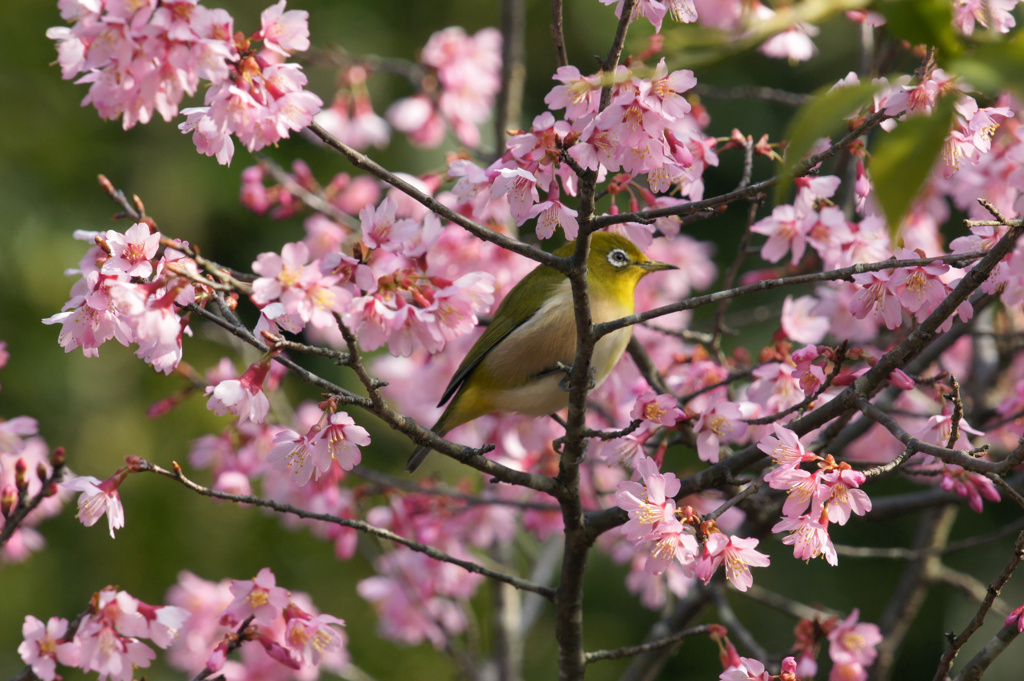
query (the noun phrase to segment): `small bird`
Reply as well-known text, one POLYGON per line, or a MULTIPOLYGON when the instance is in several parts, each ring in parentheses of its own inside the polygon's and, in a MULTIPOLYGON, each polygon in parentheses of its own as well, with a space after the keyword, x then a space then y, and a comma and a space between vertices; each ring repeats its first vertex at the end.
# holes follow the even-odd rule
MULTIPOLYGON (((518 283, 501 302, 484 334, 480 337, 459 366, 444 392, 438 406, 451 401, 431 430, 441 436, 456 427, 491 412, 498 411, 540 416, 554 413, 568 406, 569 396, 563 366, 572 364, 576 354, 576 327, 570 281, 565 275, 546 265, 539 265, 518 283)), ((594 325, 634 314, 634 288, 642 278, 653 271, 677 269, 674 265, 650 260, 628 238, 609 232, 597 232, 592 235, 587 264, 587 276, 591 315, 594 325)), ((597 341, 592 358, 593 390, 609 375, 626 348, 633 328, 626 327, 607 334, 597 341)), ((413 452, 405 469, 413 473, 432 449, 421 446, 413 452)), ((554 252, 566 258, 574 253, 575 242, 569 242, 554 252)))

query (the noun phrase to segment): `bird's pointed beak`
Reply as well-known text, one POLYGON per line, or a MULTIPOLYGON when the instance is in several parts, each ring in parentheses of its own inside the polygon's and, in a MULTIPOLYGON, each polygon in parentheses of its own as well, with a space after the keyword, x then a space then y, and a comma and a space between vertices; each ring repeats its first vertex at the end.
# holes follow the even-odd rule
POLYGON ((673 270, 678 269, 678 267, 668 263, 657 261, 647 261, 639 265, 648 272, 666 270, 673 270))

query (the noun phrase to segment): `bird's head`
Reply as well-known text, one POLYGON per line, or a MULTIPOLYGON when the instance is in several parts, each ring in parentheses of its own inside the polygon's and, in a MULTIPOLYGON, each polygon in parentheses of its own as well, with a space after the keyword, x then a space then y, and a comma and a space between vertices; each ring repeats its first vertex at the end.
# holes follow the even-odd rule
MULTIPOLYGON (((595 232, 591 238, 591 248, 588 259, 588 282, 594 288, 617 292, 621 295, 632 297, 633 291, 640 279, 654 271, 678 269, 673 265, 648 259, 640 249, 624 236, 609 232, 595 232)), ((567 255, 573 252, 569 249, 567 255)))

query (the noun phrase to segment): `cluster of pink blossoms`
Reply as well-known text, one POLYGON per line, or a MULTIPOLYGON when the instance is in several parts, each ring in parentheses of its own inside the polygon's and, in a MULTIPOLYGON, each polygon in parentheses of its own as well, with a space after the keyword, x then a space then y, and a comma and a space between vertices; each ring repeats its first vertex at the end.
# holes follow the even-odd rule
POLYGON ((952 0, 953 16, 954 25, 965 35, 972 35, 977 25, 987 28, 999 33, 1008 33, 1016 24, 1016 20, 1012 12, 1020 0, 952 0))
MULTIPOLYGON (((793 204, 777 206, 771 215, 754 224, 751 231, 767 236, 761 251, 766 260, 777 263, 789 252, 793 267, 804 263, 808 245, 826 270, 894 258, 899 260, 983 250, 996 241, 992 227, 987 232, 971 229, 985 240, 960 237, 944 248, 939 228, 950 212, 940 193, 946 193, 960 209, 977 215, 976 197, 984 194, 1008 212, 1024 186, 1024 175, 1011 169, 1015 158, 1021 158, 1021 149, 996 143, 996 133, 1017 116, 1004 99, 1000 106, 980 107, 973 98, 958 91, 965 86, 937 68, 912 85, 907 78, 888 85, 875 99, 871 111, 882 111, 893 117, 926 115, 942 95, 957 93, 956 122, 946 142, 943 159, 922 196, 912 208, 901 231, 904 248, 896 248, 874 199, 869 178, 859 161, 855 188, 857 209, 863 216, 859 222, 852 221, 831 201, 841 181, 836 176, 797 179, 798 194, 793 204), (969 176, 984 174, 978 181, 969 176)), ((800 321, 786 330, 791 340, 815 344, 831 329, 833 335, 862 341, 875 340, 881 325, 892 331, 903 326, 904 311, 923 321, 962 278, 966 271, 937 262, 928 265, 879 271, 855 275, 853 284, 834 281, 820 287, 815 295, 801 298, 800 321)), ((1008 305, 1024 300, 1024 278, 1008 276, 1005 267, 999 281, 985 282, 989 293, 998 286, 1008 305)), ((974 310, 966 300, 956 311, 961 320, 970 319, 974 310)), ((1016 124, 1002 139, 1019 144, 1016 124)), ((859 79, 852 73, 836 87, 855 84, 859 79)), ((882 126, 890 130, 898 123, 889 119, 882 126)), ((942 328, 948 328, 954 319, 949 317, 942 328)))
MULTIPOLYGON (((360 491, 344 485, 350 465, 359 458, 345 458, 345 453, 359 456, 354 444, 362 430, 342 411, 328 417, 328 412, 312 402, 298 406, 292 431, 276 425, 236 422, 220 435, 204 436, 194 443, 189 462, 198 468, 211 469, 218 490, 248 495, 259 482, 262 496, 303 509, 345 518, 364 518, 370 523, 422 543, 428 543, 454 556, 473 561, 469 548, 488 549, 513 540, 518 520, 512 506, 497 504, 467 504, 434 494, 392 495, 388 505, 367 510, 358 503, 360 491), (345 438, 334 445, 350 443, 346 451, 336 453, 331 466, 324 471, 313 471, 318 446, 329 452, 332 430, 345 438), (304 431, 306 448, 302 454, 311 457, 302 474, 312 476, 303 487, 298 487, 295 442, 304 431)), ((399 545, 375 561, 376 576, 359 583, 358 591, 377 610, 382 636, 412 645, 427 641, 440 648, 467 628, 470 621, 463 605, 476 593, 484 578, 449 563, 436 561, 399 545)), ((348 560, 355 554, 358 532, 354 529, 312 521, 293 519, 284 521, 294 529, 307 529, 334 543, 338 559, 348 560)), ((502 486, 484 492, 484 496, 509 496, 522 491, 502 486)), ((518 519, 534 526, 529 513, 518 519)), ((561 520, 558 512, 547 514, 561 520)))
POLYGON ((303 435, 289 429, 281 430, 274 439, 274 445, 266 459, 273 469, 288 471, 297 485, 305 486, 313 475, 318 479, 329 471, 335 462, 345 471, 351 471, 361 460, 360 446, 370 445, 370 436, 365 429, 357 425, 348 413, 324 411, 320 420, 303 435))
POLYGON ((475 149, 481 142, 479 125, 486 121, 493 111, 495 98, 501 87, 501 57, 502 35, 497 29, 485 28, 470 37, 461 27, 450 27, 431 35, 419 55, 419 61, 428 69, 418 94, 395 101, 385 115, 394 128, 409 135, 411 141, 418 146, 433 148, 442 143, 449 124, 461 143, 475 149))
MULTIPOLYGON (((660 31, 666 16, 677 22, 684 23, 698 22, 704 26, 738 37, 749 34, 753 27, 772 19, 778 12, 756 0, 637 0, 632 9, 631 21, 642 16, 651 23, 656 33, 660 31)), ((810 60, 818 51, 812 40, 818 33, 817 27, 803 22, 797 22, 778 33, 769 37, 758 47, 758 51, 771 58, 786 59, 793 62, 810 60)), ((872 25, 880 25, 885 21, 874 12, 866 13, 849 12, 846 16, 856 23, 870 21, 872 25)), ((616 16, 621 17, 624 0, 600 0, 605 5, 616 4, 616 16)))
POLYGON ((138 668, 148 668, 156 655, 143 638, 168 651, 170 664, 193 675, 203 670, 222 673, 226 679, 260 678, 277 679, 291 678, 296 670, 303 672, 303 678, 316 679, 320 665, 339 673, 348 663, 342 619, 317 613, 306 594, 294 594, 276 585, 276 579, 268 567, 252 579, 211 583, 184 572, 168 595, 169 605, 152 606, 110 586, 95 594, 86 613, 72 632, 66 619, 53 616, 45 623, 29 614, 23 626, 24 639, 17 652, 41 681, 58 681, 57 664, 99 674, 99 680, 130 681, 138 668), (239 661, 228 660, 229 647, 240 640, 239 661))
POLYGON ((863 515, 871 510, 871 503, 866 493, 859 488, 866 479, 863 473, 854 470, 845 462, 838 463, 829 455, 823 458, 806 451, 795 432, 773 423, 774 435, 766 435, 757 445, 777 465, 763 477, 771 488, 786 491, 787 497, 782 510, 784 518, 772 528, 774 532, 788 532, 782 543, 794 546, 794 556, 805 561, 822 555, 832 565, 837 565, 838 559, 828 533, 829 522, 845 525, 852 514, 863 515), (816 462, 819 468, 813 472, 801 469, 801 463, 816 462))
MULTIPOLYGON (((755 223, 750 230, 768 237, 761 248, 762 257, 770 262, 778 262, 789 252, 794 266, 801 262, 809 245, 827 270, 860 263, 880 261, 893 257, 900 261, 924 257, 924 250, 914 251, 904 248, 890 250, 888 234, 876 215, 865 217, 859 224, 848 221, 842 210, 829 201, 841 183, 836 176, 797 179, 798 194, 794 203, 777 206, 769 216, 755 223)), ((855 274, 853 284, 836 284, 835 289, 849 296, 846 308, 855 319, 862 320, 870 316, 876 327, 881 324, 892 330, 902 326, 904 310, 920 321, 927 317, 961 279, 964 271, 941 262, 855 274)), ((831 328, 828 318, 828 306, 812 296, 805 296, 795 301, 788 301, 783 318, 784 329, 793 341, 817 344, 831 328)), ((957 311, 965 321, 973 315, 971 305, 966 301, 957 311)), ((950 317, 945 324, 953 324, 950 317)))
POLYGON ((77 82, 91 84, 83 105, 92 104, 104 119, 122 118, 124 129, 149 121, 155 111, 168 121, 176 115, 183 96, 195 94, 202 80, 208 81, 203 107, 182 110, 188 119, 178 127, 192 134, 199 152, 215 156, 222 165, 230 162, 234 151, 233 134, 250 152, 271 144, 308 125, 321 106, 320 98, 304 89, 307 80, 298 65, 281 62, 292 53, 309 49, 307 11, 285 11, 285 0, 263 10, 260 29, 248 37, 233 31, 233 19, 225 10, 205 8, 195 0, 120 2, 101 2, 94 0, 60 0, 61 16, 73 25, 49 29, 47 36, 58 42, 58 60, 65 80, 81 75, 77 82), (256 51, 253 42, 262 42, 264 51, 256 51))
POLYGON ((416 219, 400 215, 398 203, 386 197, 377 208, 369 204, 360 210, 362 240, 358 258, 336 249, 315 258, 306 241, 286 244, 280 253, 261 253, 252 268, 260 276, 253 284, 253 302, 262 309, 261 328, 277 333, 280 328, 295 333, 309 325, 334 343, 340 344, 338 317, 354 332, 364 350, 374 350, 387 343, 392 354, 407 355, 418 345, 437 353, 449 341, 475 329, 478 315, 493 303, 493 276, 484 272, 472 272, 451 280, 431 272, 426 253, 441 236, 440 220, 431 212, 416 219))
MULTIPOLYGON (((483 576, 447 562, 436 561, 422 553, 399 546, 377 558, 374 565, 377 575, 360 581, 357 586, 358 593, 373 605, 380 621, 378 630, 387 638, 411 645, 427 641, 440 650, 444 648, 452 637, 465 631, 471 622, 462 604, 473 597, 484 580, 483 576)), ((498 504, 471 504, 432 494, 410 494, 390 497, 388 505, 370 509, 365 515, 369 522, 416 541, 427 543, 459 559, 472 560, 470 549, 488 550, 513 541, 517 530, 516 511, 511 507, 498 504)))
POLYGON ((173 606, 151 606, 111 586, 93 595, 88 612, 81 618, 76 629, 69 632, 69 622, 63 618, 53 617, 45 623, 29 614, 22 628, 24 640, 18 649, 22 659, 42 681, 54 681, 61 678, 56 672, 57 664, 80 669, 87 672, 98 672, 100 680, 131 681, 137 667, 148 668, 157 655, 140 639, 148 639, 161 648, 168 648, 190 615, 185 609, 173 606))
MULTIPOLYGON (((623 192, 630 197, 630 209, 636 209, 641 198, 652 207, 675 205, 683 200, 654 195, 674 187, 690 198, 699 199, 704 191, 701 176, 705 167, 719 163, 714 153, 715 139, 702 136, 698 119, 690 114, 691 105, 682 95, 697 83, 691 71, 668 72, 663 59, 648 78, 640 77, 624 65, 611 72, 584 76, 572 65, 559 68, 554 78, 560 82, 544 99, 552 110, 565 109, 565 120, 557 121, 550 111, 536 117, 530 130, 509 138, 505 154, 484 170, 466 159, 452 163, 448 173, 459 180, 452 191, 463 203, 480 210, 489 198, 507 197, 510 212, 517 225, 536 218, 536 234, 543 239, 550 238, 559 226, 569 240, 578 233, 576 211, 561 200, 562 193, 576 195, 578 179, 576 169, 595 170, 602 181, 611 173, 622 173, 614 179, 615 194, 623 192), (612 84, 612 103, 599 112, 599 97, 602 86, 612 84), (634 178, 646 174, 649 188, 634 185, 634 178)), ((663 228, 667 233, 678 234, 678 224, 668 220, 649 225, 629 224, 625 229, 638 245, 648 246, 655 228, 663 228)))
MULTIPOLYGON (((17 416, 9 419, 0 418, 0 531, 4 530, 20 496, 28 500, 45 491, 42 484, 51 476, 53 469, 52 456, 44 440, 38 436, 38 422, 29 416, 17 416)), ((55 489, 53 494, 48 494, 37 508, 23 520, 0 550, 0 562, 18 562, 28 558, 31 552, 43 549, 46 540, 35 528, 41 521, 60 513, 65 498, 55 489)), ((6 365, 9 358, 6 343, 0 340, 0 370, 6 365)))
POLYGON ((197 300, 193 282, 199 279, 197 263, 179 250, 169 247, 157 258, 161 235, 143 221, 120 233, 110 229, 106 233, 75 231, 75 237, 92 243, 76 270, 67 270, 67 274, 81 276, 72 287, 70 300, 64 305, 61 312, 43 320, 47 324, 62 324, 59 342, 66 352, 81 347, 85 356, 97 356, 99 347, 112 337, 127 347, 131 343, 138 344, 137 356, 149 363, 158 371, 168 374, 176 368, 181 359, 182 336, 191 333, 186 318, 179 314, 181 309, 197 300))
POLYGON ((620 482, 616 494, 616 504, 628 512, 629 520, 622 528, 622 534, 633 544, 635 552, 647 555, 644 570, 651 574, 662 574, 671 562, 679 562, 687 576, 695 576, 707 583, 722 564, 726 565, 726 577, 739 591, 746 591, 754 581, 749 567, 764 567, 769 565, 769 557, 755 550, 759 540, 725 535, 712 523, 701 523, 692 508, 677 509, 673 497, 679 492, 680 482, 673 473, 661 474, 654 459, 639 457, 636 463, 636 471, 643 483, 630 480, 620 482), (703 548, 698 545, 696 528, 698 524, 705 537, 703 548))
POLYGON ((832 664, 828 681, 867 681, 868 669, 877 656, 877 646, 883 640, 878 625, 859 621, 859 610, 855 608, 845 620, 841 621, 834 617, 823 622, 804 620, 797 625, 796 656, 787 656, 781 662, 781 675, 771 675, 760 660, 740 656, 731 641, 721 633, 713 630, 712 638, 717 641, 721 650, 720 657, 724 668, 719 681, 792 681, 815 678, 818 672, 817 656, 819 645, 827 640, 829 644, 828 651, 832 664))

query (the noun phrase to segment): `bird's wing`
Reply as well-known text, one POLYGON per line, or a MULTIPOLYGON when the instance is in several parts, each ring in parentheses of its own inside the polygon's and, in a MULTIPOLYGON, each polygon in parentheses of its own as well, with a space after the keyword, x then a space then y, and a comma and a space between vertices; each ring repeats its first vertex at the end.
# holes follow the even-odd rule
POLYGON ((498 307, 486 331, 477 341, 459 366, 446 388, 438 405, 442 406, 452 398, 473 371, 490 351, 518 327, 528 321, 540 308, 542 304, 554 291, 564 279, 564 275, 542 264, 532 271, 511 290, 498 307))

